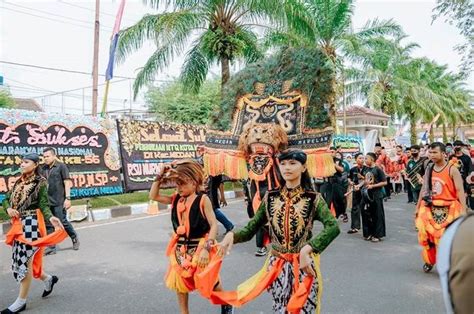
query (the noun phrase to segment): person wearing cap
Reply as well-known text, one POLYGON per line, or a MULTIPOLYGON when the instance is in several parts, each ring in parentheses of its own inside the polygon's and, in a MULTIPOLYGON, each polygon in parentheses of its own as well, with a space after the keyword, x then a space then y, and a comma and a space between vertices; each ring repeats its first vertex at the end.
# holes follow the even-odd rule
POLYGON ((50 275, 43 271, 42 264, 43 251, 45 246, 61 242, 67 236, 59 219, 53 216, 48 206, 47 182, 39 173, 39 156, 33 152, 22 157, 21 166, 21 175, 3 201, 2 206, 11 218, 12 226, 6 237, 6 244, 12 246, 12 266, 13 276, 20 285, 19 297, 9 307, 1 311, 2 314, 17 313, 24 311, 31 283, 33 277, 42 280, 44 284, 43 298, 47 296, 52 292, 54 286, 58 281, 58 277, 50 275), (46 235, 45 219, 54 226, 55 230, 51 235, 46 235))
POLYGON ((452 163, 456 165, 460 173, 463 180, 464 188, 466 195, 466 200, 470 208, 474 208, 474 204, 469 204, 470 192, 470 187, 467 179, 474 170, 473 164, 471 159, 469 155, 465 154, 463 151, 465 145, 461 140, 457 140, 453 142, 454 150, 454 154, 448 158, 452 163))
POLYGON ((220 245, 222 254, 229 252, 233 244, 250 241, 262 225, 269 224, 271 243, 270 253, 261 271, 240 286, 238 291, 213 292, 209 294, 211 302, 219 304, 225 303, 240 306, 254 299, 264 290, 268 290, 273 298, 273 312, 278 313, 294 312, 319 313, 321 302, 322 279, 319 267, 319 256, 337 236, 340 232, 336 219, 332 216, 326 203, 321 195, 313 191, 306 164, 307 156, 302 150, 290 149, 280 153, 278 159, 281 176, 280 188, 267 192, 256 214, 244 228, 227 233, 220 245), (313 224, 316 220, 321 222, 324 227, 320 233, 313 236, 312 231, 313 224))
MULTIPOLYGON (((57 159, 55 148, 49 147, 44 149, 43 154, 44 164, 41 170, 41 174, 48 180, 48 197, 51 210, 54 216, 60 219, 73 244, 73 250, 78 250, 80 245, 78 236, 71 223, 67 219, 67 211, 71 206, 71 191, 72 183, 67 166, 57 159)), ((56 246, 53 246, 46 249, 45 255, 56 254, 56 246)), ((52 225, 47 224, 48 233, 53 232, 54 229, 52 225)))

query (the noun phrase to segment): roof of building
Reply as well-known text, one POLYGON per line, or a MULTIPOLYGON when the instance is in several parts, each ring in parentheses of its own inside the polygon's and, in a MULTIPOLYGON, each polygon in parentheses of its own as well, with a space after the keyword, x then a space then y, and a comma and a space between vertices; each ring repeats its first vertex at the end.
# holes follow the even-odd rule
POLYGON ((32 111, 42 112, 44 111, 40 104, 38 104, 36 100, 32 99, 22 98, 14 98, 15 104, 15 109, 27 110, 32 111))
MULTIPOLYGON (((373 116, 387 119, 391 117, 390 116, 379 111, 368 108, 367 107, 357 106, 353 105, 355 106, 350 106, 346 108, 346 116, 368 116, 366 115, 373 116)), ((337 113, 337 117, 342 117, 343 115, 343 110, 338 110, 337 113)))

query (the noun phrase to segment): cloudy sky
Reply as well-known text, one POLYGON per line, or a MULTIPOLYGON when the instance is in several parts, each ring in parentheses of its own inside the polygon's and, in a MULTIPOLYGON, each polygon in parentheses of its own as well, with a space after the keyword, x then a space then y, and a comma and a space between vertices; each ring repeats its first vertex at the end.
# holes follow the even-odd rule
MULTIPOLYGON (((92 78, 88 73, 92 72, 94 11, 95 1, 59 0, 42 1, 0 0, 0 75, 4 76, 4 83, 9 86, 14 97, 33 97, 49 111, 64 111, 70 113, 90 112, 92 78), (39 67, 77 71, 85 74, 46 70, 39 67)), ((441 20, 432 23, 432 10, 435 5, 435 0, 414 1, 404 0, 395 1, 381 0, 358 0, 356 4, 354 23, 355 28, 360 28, 370 19, 376 18, 383 19, 392 18, 401 25, 406 33, 410 36, 407 41, 417 42, 421 47, 414 52, 414 56, 425 56, 442 64, 447 64, 452 71, 456 71, 461 58, 452 48, 463 40, 457 29, 441 20)), ((119 1, 101 0, 101 20, 99 72, 104 75, 108 59, 109 42, 119 1)), ((141 109, 144 101, 140 98, 136 101, 130 101, 130 87, 133 80, 115 78, 110 88, 109 110, 118 110, 132 107, 141 109)), ((153 46, 148 44, 115 69, 115 76, 134 77, 137 69, 144 63, 153 50, 153 46)), ((144 6, 140 0, 127 0, 121 28, 134 24, 143 14, 154 12, 148 7, 144 6)), ((157 80, 171 80, 179 74, 182 58, 178 57, 168 69, 157 75, 157 80)), ((468 82, 470 88, 474 88, 474 79, 471 75, 468 82)), ((99 88, 99 103, 104 92, 103 87, 99 88)), ((103 83, 105 79, 101 76, 98 83, 103 83)))

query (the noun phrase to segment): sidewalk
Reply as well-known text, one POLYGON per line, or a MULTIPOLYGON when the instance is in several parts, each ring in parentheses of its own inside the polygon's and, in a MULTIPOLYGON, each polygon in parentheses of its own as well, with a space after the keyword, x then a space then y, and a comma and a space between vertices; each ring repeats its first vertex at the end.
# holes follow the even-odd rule
MULTIPOLYGON (((87 211, 87 218, 81 222, 73 223, 78 226, 86 222, 92 222, 108 220, 115 218, 128 216, 135 215, 145 214, 149 213, 149 209, 150 205, 157 206, 158 211, 169 210, 169 205, 160 204, 156 202, 150 202, 148 203, 142 203, 126 205, 116 206, 108 208, 93 209, 87 211)), ((226 191, 225 194, 226 199, 233 199, 243 197, 244 195, 242 190, 235 191, 226 191)), ((10 222, 4 222, 0 224, 2 225, 0 236, 5 235, 9 230, 11 225, 10 222)))

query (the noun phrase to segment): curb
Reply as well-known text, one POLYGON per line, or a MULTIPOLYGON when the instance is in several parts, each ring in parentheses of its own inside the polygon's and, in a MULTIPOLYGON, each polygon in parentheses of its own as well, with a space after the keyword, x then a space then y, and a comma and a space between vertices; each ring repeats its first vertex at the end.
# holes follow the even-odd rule
MULTIPOLYGON (((142 203, 118 206, 110 208, 106 208, 87 211, 87 217, 86 221, 91 222, 107 220, 114 218, 120 217, 131 216, 141 214, 147 214, 149 206, 151 202, 149 203, 142 203)), ((224 194, 227 200, 228 199, 242 198, 244 195, 243 191, 226 191, 224 194)), ((2 227, 1 234, 3 235, 7 234, 11 226, 11 222, 5 222, 1 223, 2 227)), ((158 210, 170 210, 172 205, 167 205, 158 203, 158 210)))

